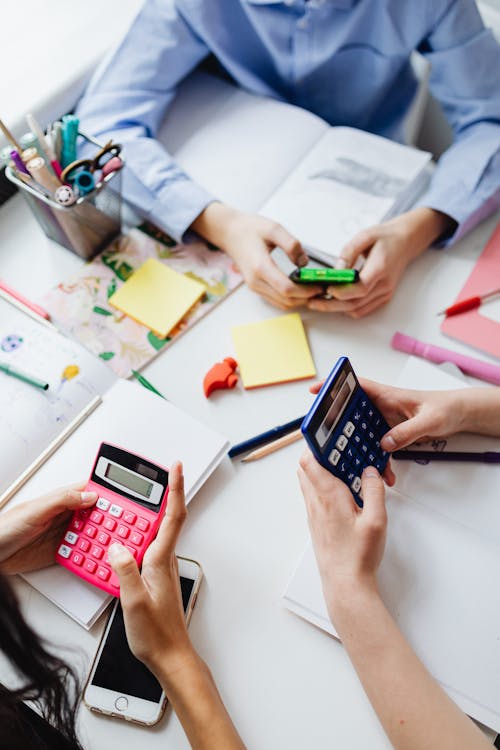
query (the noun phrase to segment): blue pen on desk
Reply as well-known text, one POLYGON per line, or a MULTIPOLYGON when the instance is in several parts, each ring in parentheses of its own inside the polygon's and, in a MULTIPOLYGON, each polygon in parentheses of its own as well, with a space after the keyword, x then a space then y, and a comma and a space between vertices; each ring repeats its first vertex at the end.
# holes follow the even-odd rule
POLYGON ((283 425, 277 426, 235 445, 229 450, 228 455, 231 459, 245 452, 263 445, 289 433, 300 427, 304 419, 304 415, 283 425))

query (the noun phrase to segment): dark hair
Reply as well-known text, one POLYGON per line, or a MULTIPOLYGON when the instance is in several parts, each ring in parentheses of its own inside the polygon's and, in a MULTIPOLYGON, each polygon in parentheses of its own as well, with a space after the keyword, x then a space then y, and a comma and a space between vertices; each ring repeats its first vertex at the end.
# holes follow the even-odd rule
POLYGON ((78 681, 74 672, 63 660, 53 654, 42 640, 26 622, 21 612, 18 600, 8 579, 0 572, 0 648, 17 672, 19 679, 17 688, 10 688, 0 683, 0 720, 1 732, 0 747, 12 750, 19 748, 64 747, 82 749, 77 737, 75 728, 79 694, 78 681), (45 722, 24 705, 25 700, 32 702, 45 722))

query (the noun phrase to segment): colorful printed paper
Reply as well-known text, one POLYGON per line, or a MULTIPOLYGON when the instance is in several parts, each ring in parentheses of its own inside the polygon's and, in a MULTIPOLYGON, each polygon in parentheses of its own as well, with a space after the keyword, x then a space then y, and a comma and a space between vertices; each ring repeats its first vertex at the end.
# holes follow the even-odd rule
POLYGON ((302 321, 298 312, 262 321, 233 327, 231 331, 237 359, 244 387, 248 389, 271 384, 303 379, 315 376, 316 371, 302 321))
POLYGON ((200 241, 180 245, 149 225, 117 238, 96 258, 84 266, 71 278, 61 283, 43 298, 43 305, 51 313, 51 318, 58 327, 105 361, 116 374, 122 377, 129 377, 133 369, 138 370, 153 358, 178 335, 186 330, 242 283, 242 278, 229 256, 200 241), (167 339, 160 339, 152 330, 113 308, 108 300, 141 265, 151 257, 177 272, 206 285, 206 293, 170 333, 167 339))

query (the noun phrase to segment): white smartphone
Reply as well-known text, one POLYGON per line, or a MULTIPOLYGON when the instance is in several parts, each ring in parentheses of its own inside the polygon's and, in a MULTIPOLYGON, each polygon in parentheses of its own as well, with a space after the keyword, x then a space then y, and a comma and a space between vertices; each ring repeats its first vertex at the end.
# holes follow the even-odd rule
MULTIPOLYGON (((160 684, 146 666, 133 655, 128 646, 120 602, 118 599, 113 608, 84 689, 83 701, 90 710, 144 725, 154 725, 161 719, 166 707, 167 699, 160 684)), ((186 558, 178 557, 179 574, 186 622, 189 623, 203 575, 201 567, 197 562, 186 558)))

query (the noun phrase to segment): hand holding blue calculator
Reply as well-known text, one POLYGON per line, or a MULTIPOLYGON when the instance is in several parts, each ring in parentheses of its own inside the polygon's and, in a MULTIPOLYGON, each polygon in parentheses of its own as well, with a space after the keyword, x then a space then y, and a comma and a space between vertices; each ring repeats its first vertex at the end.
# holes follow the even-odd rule
POLYGON ((312 452, 320 464, 350 487, 357 504, 362 508, 361 481, 362 472, 368 466, 372 464, 381 474, 386 467, 390 456, 380 445, 381 438, 390 428, 380 412, 361 387, 347 357, 340 357, 325 381, 312 406, 302 423, 301 430, 312 452))

